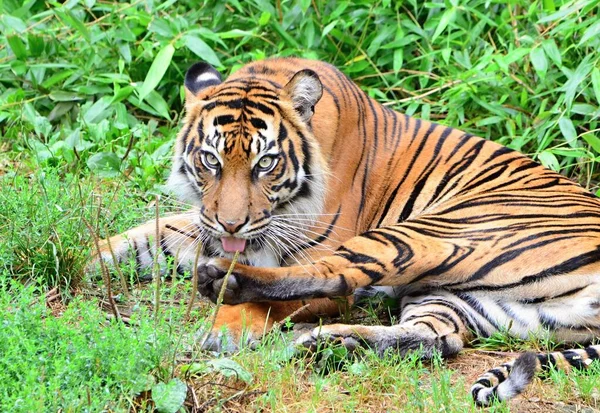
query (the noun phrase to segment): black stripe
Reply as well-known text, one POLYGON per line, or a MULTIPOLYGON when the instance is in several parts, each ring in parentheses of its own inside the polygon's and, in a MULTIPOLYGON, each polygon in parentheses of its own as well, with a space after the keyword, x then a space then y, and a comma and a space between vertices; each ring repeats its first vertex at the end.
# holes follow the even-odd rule
POLYGON ((537 357, 540 362, 542 371, 546 372, 551 370, 555 365, 556 367, 556 361, 553 355, 551 354, 538 354, 537 357))
POLYGON ((576 351, 574 350, 566 350, 562 352, 562 354, 571 366, 578 369, 584 369, 587 367, 583 360, 582 356, 576 351))
POLYGON ((600 261, 600 246, 594 250, 571 258, 555 266, 546 269, 536 274, 523 277, 521 281, 502 285, 490 285, 470 287, 464 289, 459 287, 463 282, 456 284, 446 285, 446 288, 455 287, 462 292, 473 291, 489 291, 502 290, 510 288, 517 287, 534 283, 546 278, 554 276, 568 274, 587 265, 600 261))
POLYGON ((591 347, 586 347, 585 350, 589 358, 593 360, 600 360, 600 354, 598 353, 594 347, 590 346, 591 347))

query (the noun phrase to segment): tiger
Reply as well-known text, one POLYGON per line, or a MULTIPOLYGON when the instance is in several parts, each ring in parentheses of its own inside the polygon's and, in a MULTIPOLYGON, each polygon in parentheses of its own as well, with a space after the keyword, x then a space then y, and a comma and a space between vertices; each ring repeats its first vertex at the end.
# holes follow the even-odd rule
POLYGON ((420 350, 421 357, 454 356, 473 340, 504 331, 517 338, 538 337, 589 346, 548 354, 527 353, 483 374, 471 388, 472 397, 479 406, 510 399, 523 391, 538 371, 554 368, 584 368, 599 358, 600 346, 594 344, 600 334, 600 200, 585 188, 512 149, 460 130, 405 115, 378 103, 339 70, 325 62, 290 57, 267 59, 246 64, 223 81, 220 73, 207 63, 196 63, 185 73, 185 118, 176 140, 168 187, 189 207, 189 211, 160 218, 156 234, 154 221, 103 241, 99 257, 105 261, 135 259, 138 269, 149 268, 156 259, 162 266, 174 256, 178 273, 197 269, 198 291, 215 302, 235 253, 239 258, 224 289, 223 303, 212 331, 202 345, 209 350, 229 352, 256 341, 288 316, 297 323, 339 314, 342 298, 351 303, 353 295, 385 289, 399 299, 398 322, 392 325, 324 324, 300 336, 295 343, 311 351, 323 343, 336 342, 352 350, 365 346, 382 355, 388 350, 403 354, 420 350))

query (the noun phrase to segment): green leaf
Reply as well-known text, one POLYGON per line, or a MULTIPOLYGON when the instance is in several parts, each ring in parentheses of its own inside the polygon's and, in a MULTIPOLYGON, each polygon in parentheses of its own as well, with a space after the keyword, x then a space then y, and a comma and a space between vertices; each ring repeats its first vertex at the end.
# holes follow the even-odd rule
POLYGON ((592 85, 596 100, 600 106, 600 70, 596 67, 592 69, 591 75, 592 85))
POLYGON ((396 74, 399 72, 402 67, 403 61, 403 50, 401 49, 396 49, 395 51, 394 49, 393 60, 393 69, 396 74))
POLYGON ((596 137, 594 134, 590 133, 583 133, 581 137, 593 148, 596 153, 600 154, 600 138, 596 137))
POLYGON ((348 368, 348 372, 353 375, 359 376, 363 376, 369 372, 369 368, 365 362, 358 361, 351 364, 348 368))
POLYGON ((54 101, 64 102, 67 101, 72 101, 83 100, 82 96, 74 92, 66 91, 52 91, 49 95, 50 99, 54 101))
POLYGON ((576 147, 577 133, 575 128, 572 122, 569 118, 563 117, 559 119, 559 127, 564 137, 568 144, 572 147, 576 147))
POLYGON ((143 100, 150 92, 154 90, 166 72, 171 62, 175 49, 173 45, 169 43, 160 50, 155 57, 153 62, 139 91, 139 99, 143 100))
POLYGON ((267 12, 268 11, 263 11, 259 19, 259 24, 260 26, 264 26, 267 25, 271 17, 271 13, 267 12))
POLYGON ((210 370, 206 363, 195 362, 190 364, 180 366, 181 373, 187 375, 198 375, 203 374, 209 371, 210 370))
POLYGON ((7 36, 7 41, 9 45, 15 56, 19 59, 26 59, 27 55, 26 45, 25 44, 19 35, 13 35, 11 36, 7 36))
POLYGON ((593 63, 590 62, 591 58, 596 56, 590 54, 585 57, 578 66, 572 74, 570 75, 568 80, 562 88, 565 92, 565 102, 568 108, 570 107, 577 91, 578 87, 591 71, 593 67, 593 63))
POLYGON ((73 14, 71 10, 66 10, 66 11, 55 9, 54 12, 60 20, 64 22, 73 29, 78 32, 89 42, 91 42, 90 34, 85 24, 81 21, 73 14))
POLYGON ((246 370, 236 362, 230 359, 223 358, 221 359, 213 359, 208 361, 207 364, 213 369, 221 374, 226 377, 234 377, 247 383, 250 383, 252 380, 252 375, 246 370))
POLYGON ((553 12, 556 10, 556 6, 555 5, 554 0, 543 0, 543 7, 545 11, 553 12))
POLYGON ((559 171, 560 167, 560 165, 555 155, 553 154, 549 151, 542 151, 538 156, 539 161, 546 167, 555 171, 559 171))
POLYGON ((96 123, 106 116, 108 112, 107 109, 109 108, 112 98, 109 96, 105 96, 93 104, 90 108, 85 111, 84 115, 84 119, 85 123, 90 124, 96 123))
POLYGON ((156 409, 161 413, 175 413, 182 407, 187 395, 187 385, 178 378, 174 378, 167 383, 158 383, 152 387, 152 400, 154 401, 156 409))
POLYGON ((584 44, 588 41, 593 38, 596 38, 599 34, 600 36, 600 20, 597 20, 597 21, 587 28, 587 29, 581 38, 581 39, 578 44, 578 46, 580 46, 584 44))
POLYGON ((575 12, 585 6, 586 2, 582 1, 576 1, 574 2, 569 2, 566 4, 572 4, 571 6, 562 8, 556 12, 549 15, 538 20, 537 24, 540 24, 562 19, 570 14, 575 12))
POLYGON ((222 39, 227 39, 245 37, 253 37, 254 33, 251 31, 246 31, 238 29, 232 29, 232 30, 219 33, 218 32, 218 36, 222 39))
POLYGON ((324 27, 321 36, 323 38, 337 25, 338 21, 339 20, 334 20, 324 27))
POLYGON ((542 42, 542 46, 546 54, 559 68, 562 64, 562 59, 561 54, 554 40, 553 39, 549 39, 542 42))
POLYGON ((533 66, 536 71, 540 77, 544 78, 546 74, 548 66, 547 58, 544 51, 542 47, 538 47, 531 50, 529 55, 533 66))
POLYGON ((115 154, 110 152, 100 152, 95 154, 88 159, 87 164, 88 168, 97 174, 101 177, 114 177, 120 174, 121 159, 115 154))
POLYGON ((448 25, 454 18, 456 14, 456 10, 455 8, 451 8, 447 10, 446 10, 441 17, 439 22, 433 35, 431 39, 432 44, 438 36, 445 30, 448 25))
POLYGON ((115 93, 111 101, 111 104, 122 101, 123 100, 130 96, 134 89, 133 86, 128 86, 121 88, 117 91, 115 91, 115 93))
POLYGON ((577 158, 590 158, 589 153, 585 150, 581 148, 555 148, 550 150, 553 154, 566 157, 577 158))
POLYGON ((30 54, 34 57, 39 57, 42 53, 44 49, 45 45, 45 43, 44 39, 40 36, 35 35, 29 32, 28 37, 28 41, 30 54))
POLYGON ((198 37, 189 34, 184 37, 185 44, 187 48, 199 57, 204 61, 214 66, 221 67, 222 65, 218 57, 212 49, 203 40, 198 37))
POLYGON ((171 120, 169 113, 170 108, 166 102, 160 94, 155 91, 152 91, 147 95, 146 100, 154 110, 166 119, 171 120))
POLYGON ((27 30, 27 26, 23 20, 17 17, 12 16, 8 14, 0 14, 0 20, 5 27, 12 29, 18 33, 22 33, 27 30))

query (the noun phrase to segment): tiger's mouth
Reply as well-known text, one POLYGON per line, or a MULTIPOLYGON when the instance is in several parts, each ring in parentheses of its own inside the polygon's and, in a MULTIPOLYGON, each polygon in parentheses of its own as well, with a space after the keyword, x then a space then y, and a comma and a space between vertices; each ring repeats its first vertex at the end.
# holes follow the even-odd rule
POLYGON ((246 245, 246 239, 239 238, 226 236, 220 238, 223 250, 229 253, 234 253, 236 252, 243 253, 245 249, 246 245))

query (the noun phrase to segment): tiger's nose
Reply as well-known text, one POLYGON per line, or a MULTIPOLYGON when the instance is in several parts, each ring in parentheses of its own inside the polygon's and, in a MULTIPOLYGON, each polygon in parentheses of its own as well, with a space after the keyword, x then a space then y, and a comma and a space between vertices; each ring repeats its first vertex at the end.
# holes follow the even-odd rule
POLYGON ((217 216, 216 219, 219 223, 225 230, 226 231, 231 234, 234 234, 240 230, 248 221, 248 217, 245 218, 247 219, 241 220, 243 219, 224 220, 217 216))

